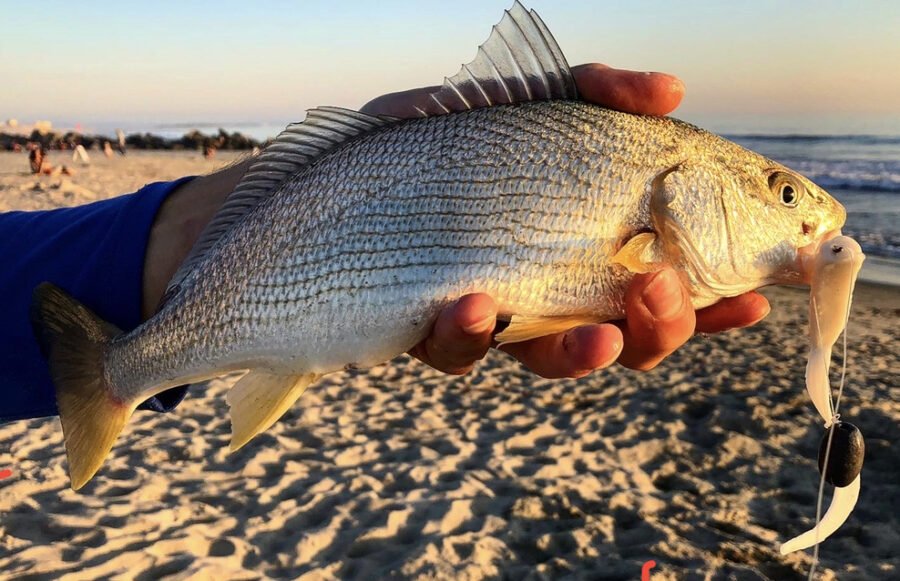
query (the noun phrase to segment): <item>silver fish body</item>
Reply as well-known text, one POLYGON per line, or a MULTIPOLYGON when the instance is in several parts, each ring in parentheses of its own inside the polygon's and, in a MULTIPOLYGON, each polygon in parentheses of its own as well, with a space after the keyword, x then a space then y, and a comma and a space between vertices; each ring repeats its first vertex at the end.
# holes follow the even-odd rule
POLYGON ((485 109, 400 123, 364 136, 336 150, 286 182, 275 195, 248 214, 228 232, 162 311, 142 326, 114 342, 107 368, 124 399, 188 378, 222 374, 226 370, 264 367, 283 373, 325 373, 349 366, 373 366, 410 348, 425 336, 441 307, 466 293, 485 292, 496 298, 501 315, 580 316, 597 321, 623 317, 623 293, 633 274, 610 259, 634 233, 658 229, 651 206, 663 174, 667 207, 675 208, 682 232, 706 262, 698 265, 680 249, 661 258, 682 271, 698 307, 770 282, 791 282, 792 247, 784 244, 774 223, 762 229, 749 213, 768 204, 756 192, 765 171, 778 165, 707 132, 674 120, 630 115, 579 102, 547 102, 485 109), (709 287, 710 273, 717 275, 724 289, 709 287))

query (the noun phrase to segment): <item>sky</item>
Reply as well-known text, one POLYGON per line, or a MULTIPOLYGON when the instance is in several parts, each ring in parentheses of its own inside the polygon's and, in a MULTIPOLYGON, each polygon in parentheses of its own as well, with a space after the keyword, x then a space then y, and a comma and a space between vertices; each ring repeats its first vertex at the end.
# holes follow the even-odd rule
MULTIPOLYGON (((130 120, 136 123, 292 121, 302 119, 304 109, 325 104, 357 108, 373 96, 410 87, 436 84, 469 61, 512 0, 455 1, 405 0, 213 1, 101 2, 0 0, 0 120, 13 117, 25 123, 42 118, 65 123, 130 120)), ((833 126, 845 132, 869 133, 900 125, 900 2, 889 0, 826 1, 568 1, 532 0, 524 5, 539 12, 572 64, 598 62, 638 70, 657 70, 678 74, 687 84, 687 96, 676 116, 721 128, 739 126, 826 131, 833 126)))

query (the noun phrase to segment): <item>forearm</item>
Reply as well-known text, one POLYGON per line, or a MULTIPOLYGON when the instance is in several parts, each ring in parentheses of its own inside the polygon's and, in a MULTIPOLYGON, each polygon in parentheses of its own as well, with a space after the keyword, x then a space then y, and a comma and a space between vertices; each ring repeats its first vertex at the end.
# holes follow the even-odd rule
POLYGON ((198 177, 184 183, 169 195, 161 206, 149 234, 143 272, 142 315, 145 320, 155 312, 168 283, 195 243, 205 227, 225 200, 229 193, 233 191, 251 163, 249 158, 238 163, 208 175, 198 177))

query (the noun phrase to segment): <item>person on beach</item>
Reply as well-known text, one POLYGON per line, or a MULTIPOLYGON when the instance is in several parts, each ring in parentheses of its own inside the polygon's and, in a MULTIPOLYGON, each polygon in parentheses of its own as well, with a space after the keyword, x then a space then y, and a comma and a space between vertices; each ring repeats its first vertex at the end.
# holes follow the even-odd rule
POLYGON ((90 158, 85 148, 82 144, 77 144, 73 151, 72 160, 73 162, 78 161, 83 165, 90 165, 90 158))
POLYGON ((126 155, 126 137, 124 133, 121 129, 115 129, 118 143, 118 151, 122 156, 126 155))
MULTIPOLYGON (((104 319, 127 331, 154 313, 167 284, 211 218, 248 168, 247 161, 209 175, 147 185, 138 192, 78 207, 35 212, 0 213, 0 255, 8 257, 0 276, 0 293, 5 307, 0 313, 0 421, 55 415, 55 394, 47 368, 32 334, 29 318, 32 290, 40 283, 47 280, 63 288, 104 319)), ((534 372, 548 378, 579 377, 617 362, 632 369, 650 370, 697 332, 710 333, 757 323, 770 311, 766 299, 754 292, 725 300, 695 313, 675 271, 667 270, 636 276, 626 295, 626 321, 584 326, 571 331, 502 347, 534 372)), ((441 371, 452 374, 466 374, 489 350, 497 324, 497 306, 489 295, 473 294, 461 298, 440 313, 429 336, 411 350, 410 354, 441 371)), ((613 69, 596 63, 572 68, 581 98, 606 107, 646 115, 665 115, 677 107, 683 95, 683 84, 674 77, 659 73, 649 74, 613 69)), ((434 88, 424 88, 381 96, 362 107, 362 112, 400 117, 417 117, 416 109, 434 88)), ((184 397, 184 388, 174 388, 145 402, 141 408, 168 412, 184 397)))
POLYGON ((31 148, 29 155, 29 163, 32 174, 40 174, 49 176, 62 174, 63 175, 71 175, 74 173, 67 166, 63 165, 59 167, 53 166, 50 162, 46 160, 46 150, 42 145, 38 144, 31 148))
POLYGON ((45 151, 42 145, 35 145, 37 146, 32 146, 29 152, 29 161, 30 169, 32 174, 40 174, 42 170, 45 151))

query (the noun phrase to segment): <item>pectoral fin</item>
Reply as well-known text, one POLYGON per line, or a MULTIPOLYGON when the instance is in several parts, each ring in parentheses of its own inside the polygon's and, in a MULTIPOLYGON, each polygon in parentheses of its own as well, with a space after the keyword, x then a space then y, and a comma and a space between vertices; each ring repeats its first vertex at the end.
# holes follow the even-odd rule
POLYGON ((629 271, 633 273, 642 273, 653 272, 660 269, 653 251, 653 244, 657 239, 657 235, 652 232, 645 232, 636 235, 627 241, 625 245, 612 257, 611 262, 615 264, 619 264, 623 266, 629 271))
POLYGON ((602 322, 599 318, 581 314, 583 315, 560 316, 552 316, 548 317, 538 316, 513 315, 507 328, 494 337, 500 345, 507 343, 516 343, 549 335, 564 332, 583 325, 594 324, 602 322))
POLYGON ((290 408, 310 384, 320 377, 315 374, 293 375, 278 375, 252 369, 234 385, 227 395, 226 399, 231 409, 232 430, 231 451, 236 451, 258 434, 271 426, 290 408))

